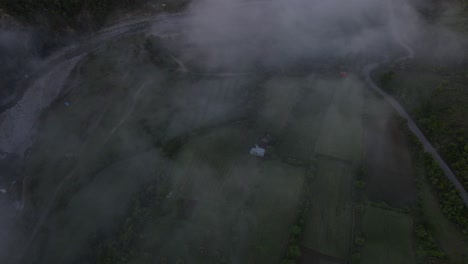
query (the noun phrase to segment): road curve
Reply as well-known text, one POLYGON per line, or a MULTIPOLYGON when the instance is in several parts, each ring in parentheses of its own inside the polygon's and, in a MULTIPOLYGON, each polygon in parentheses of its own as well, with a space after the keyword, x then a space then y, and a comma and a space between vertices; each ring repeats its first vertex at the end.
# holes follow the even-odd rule
MULTIPOLYGON (((150 28, 151 23, 157 22, 162 23, 171 23, 175 21, 172 18, 180 17, 186 14, 174 14, 165 16, 158 15, 140 19, 125 22, 103 30, 98 33, 79 43, 63 49, 57 52, 41 65, 40 70, 27 80, 22 89, 25 90, 41 76, 48 72, 59 63, 65 61, 70 61, 89 52, 101 49, 110 41, 137 33, 144 32, 150 28)), ((384 97, 401 116, 407 120, 409 127, 413 134, 417 137, 424 147, 426 151, 430 153, 442 168, 446 176, 456 187, 467 206, 468 204, 468 194, 461 184, 447 165, 416 125, 412 119, 400 104, 392 97, 384 91, 371 79, 370 74, 373 70, 386 62, 386 61, 365 66, 363 71, 366 81, 376 92, 384 97)), ((402 41, 396 32, 392 32, 398 43, 409 53, 397 60, 399 61, 413 58, 413 50, 402 41)), ((36 225, 34 230, 39 230, 50 212, 47 208, 40 217, 40 221, 36 225)), ((32 242, 35 238, 37 232, 33 232, 24 248, 24 254, 32 242)), ((247 73, 222 73, 221 77, 245 75, 247 73)), ((0 113, 17 104, 15 103, 5 107, 0 106, 0 113)), ((18 96, 19 100, 22 96, 21 90, 18 96)), ((49 204, 52 205, 55 199, 52 199, 49 204)))
MULTIPOLYGON (((367 65, 364 67, 363 72, 367 84, 387 101, 397 112, 400 116, 406 120, 410 130, 417 138, 424 148, 425 152, 429 153, 440 166, 448 180, 453 183, 454 187, 456 188, 464 202, 465 206, 468 207, 468 193, 450 168, 418 127, 414 121, 402 106, 398 103, 399 102, 380 87, 376 83, 371 77, 371 72, 380 66, 388 62, 388 60, 384 60, 384 61, 367 65)), ((391 24, 391 32, 396 42, 408 53, 393 62, 398 62, 414 58, 414 52, 412 48, 402 40, 401 36, 399 35, 393 22, 391 24)), ((393 19, 393 14, 391 10, 390 14, 393 19)))
MULTIPOLYGON (((58 50, 53 54, 35 67, 35 71, 28 73, 28 77, 17 82, 14 94, 0 101, 0 114, 15 106, 20 101, 27 90, 37 82, 40 78, 54 69, 57 64, 66 62, 94 51, 98 51, 106 47, 109 42, 140 33, 156 29, 152 27, 156 24, 167 26, 173 24, 177 24, 179 19, 185 16, 193 14, 194 11, 184 11, 182 12, 167 14, 158 14, 150 15, 145 17, 132 19, 121 22, 103 29, 81 40, 76 43, 58 50)), ((222 73, 218 74, 205 74, 206 76, 219 77, 233 77, 247 75, 251 75, 252 73, 222 73)), ((260 5, 270 0, 251 0, 238 4, 244 6, 249 6, 260 5)), ((153 32, 160 36, 164 36, 168 32, 153 32)), ((201 72, 199 75, 203 75, 201 72)))

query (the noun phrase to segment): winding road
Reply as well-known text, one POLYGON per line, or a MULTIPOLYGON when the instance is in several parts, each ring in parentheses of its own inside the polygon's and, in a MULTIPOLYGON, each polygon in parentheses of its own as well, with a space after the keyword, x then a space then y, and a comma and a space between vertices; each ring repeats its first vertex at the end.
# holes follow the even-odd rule
MULTIPOLYGON (((34 131, 21 134, 21 131, 30 131, 29 127, 15 125, 5 128, 5 122, 10 121, 27 120, 28 124, 37 122, 38 116, 43 109, 55 99, 72 69, 84 54, 104 48, 110 41, 150 30, 152 24, 157 23, 165 24, 178 23, 177 18, 184 16, 185 14, 179 13, 165 16, 158 15, 124 22, 105 29, 76 44, 59 51, 41 64, 37 71, 19 84, 19 89, 13 101, 0 106, 0 148, 10 152, 18 152, 22 154, 28 145, 23 142, 33 135, 34 131), (17 140, 18 144, 6 148, 2 145, 9 140, 10 135, 17 133, 24 137, 17 140), (50 87, 51 91, 44 96, 48 98, 45 102, 29 104, 29 102, 37 101, 38 92, 43 97, 43 87, 50 87), (62 75, 60 83, 53 75, 62 75), (36 83, 42 83, 39 87, 36 83), (37 92, 29 92, 35 89, 37 92), (55 81, 56 85, 51 86, 55 81), (45 79, 44 76, 50 76, 45 79)), ((397 111, 399 115, 407 121, 410 130, 418 139, 424 147, 425 151, 431 154, 443 170, 445 175, 455 186, 467 207, 468 207, 468 193, 446 163, 427 139, 407 112, 394 98, 377 85, 371 77, 371 72, 377 68, 388 62, 388 59, 381 62, 369 64, 363 67, 363 73, 367 84, 380 95, 397 111)), ((412 59, 415 53, 401 38, 393 23, 391 29, 392 34, 397 43, 408 53, 394 61, 397 62, 412 59)), ((253 73, 221 73, 214 76, 227 77, 249 75, 253 73)), ((38 231, 49 212, 50 208, 43 213, 41 219, 34 229, 38 231)), ((37 235, 34 231, 24 249, 26 250, 37 235)), ((181 61, 176 60, 184 73, 188 71, 181 61)), ((156 32, 155 34, 163 35, 165 32, 156 32)))
MULTIPOLYGON (((380 87, 376 83, 371 77, 371 72, 389 61, 385 60, 378 63, 374 63, 364 66, 363 71, 366 83, 375 91, 385 99, 397 112, 400 116, 406 120, 409 128, 423 146, 425 151, 430 154, 439 165, 443 171, 448 180, 453 183, 454 187, 456 188, 464 202, 465 206, 468 207, 468 193, 450 168, 437 151, 428 140, 407 112, 396 99, 387 93, 380 87)), ((391 11, 390 15, 392 19, 391 25, 391 32, 395 40, 407 53, 407 54, 395 60, 394 62, 399 62, 414 58, 414 52, 412 48, 403 41, 394 24, 393 14, 391 11)))

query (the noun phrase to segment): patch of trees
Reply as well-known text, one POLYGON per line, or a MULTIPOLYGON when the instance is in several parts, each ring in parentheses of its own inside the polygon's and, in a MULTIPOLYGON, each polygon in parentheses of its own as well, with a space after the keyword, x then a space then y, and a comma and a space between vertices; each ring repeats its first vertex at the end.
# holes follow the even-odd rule
MULTIPOLYGON (((444 215, 460 227, 464 235, 468 235, 468 210, 458 192, 450 181, 446 177, 439 165, 430 154, 424 153, 422 156, 422 160, 427 179, 436 191, 440 207, 444 215)), ((415 143, 411 145, 416 149, 412 152, 415 156, 424 151, 422 146, 413 134, 408 131, 409 141, 415 143)))
MULTIPOLYGON (((149 0, 0 0, 0 8, 4 9, 10 14, 20 19, 25 22, 40 26, 44 26, 53 30, 65 29, 69 27, 76 29, 88 28, 91 23, 94 27, 102 24, 111 12, 120 9, 128 10, 138 7, 149 0)), ((182 8, 189 3, 189 0, 156 0, 155 2, 162 6, 168 11, 176 11, 182 8)))
MULTIPOLYGON (((466 118, 466 101, 468 97, 466 90, 457 88, 452 88, 451 83, 447 80, 442 80, 438 87, 434 90, 430 99, 420 107, 416 114, 418 124, 428 138, 435 146, 438 151, 447 162, 457 177, 467 190, 468 188, 468 131, 466 131, 468 124, 466 118)), ((465 235, 468 234, 468 212, 461 197, 453 185, 445 176, 442 170, 432 156, 426 153, 422 156, 420 156, 424 151, 422 146, 418 140, 409 130, 406 124, 406 121, 402 121, 403 128, 409 137, 409 141, 413 146, 413 155, 423 160, 423 164, 428 182, 433 186, 437 194, 441 209, 446 216, 460 227, 465 235)))
POLYGON ((362 220, 365 209, 365 203, 368 202, 365 194, 366 184, 366 180, 368 177, 368 168, 367 164, 363 163, 355 169, 355 174, 354 185, 355 191, 353 192, 355 205, 353 214, 354 220, 353 235, 353 242, 351 246, 350 253, 350 264, 356 264, 361 262, 361 253, 366 241, 363 232, 362 220))
POLYGON ((306 210, 301 210, 300 216, 299 217, 296 223, 291 229, 290 236, 287 247, 285 256, 282 263, 285 264, 293 264, 297 263, 298 258, 301 256, 301 252, 300 243, 301 242, 304 225, 304 219, 305 215, 304 214, 306 210))
POLYGON ((392 81, 394 79, 396 72, 392 70, 391 70, 384 73, 380 76, 380 82, 381 86, 387 86, 391 80, 392 81))
POLYGON ((453 185, 445 176, 442 170, 437 163, 430 154, 424 153, 424 163, 427 177, 429 181, 436 189, 440 204, 442 210, 445 215, 459 226, 462 230, 463 234, 468 234, 468 210, 458 192, 453 185))
POLYGON ((447 257, 445 253, 439 249, 439 248, 433 235, 433 233, 426 223, 421 222, 415 225, 415 231, 417 242, 417 254, 422 257, 429 258, 442 259, 446 259, 447 257))
POLYGON ((468 98, 468 93, 464 92, 460 93, 447 90, 449 88, 438 88, 433 93, 431 100, 422 107, 419 114, 421 117, 418 122, 430 140, 437 144, 439 152, 447 161, 457 177, 467 190, 468 188, 468 134, 465 130, 467 120, 462 117, 467 113, 463 105, 465 98, 468 98))
POLYGON ((463 10, 466 11, 468 11, 468 0, 459 0, 463 10))
POLYGON ((427 0, 425 1, 409 1, 421 15, 425 18, 430 21, 434 21, 442 15, 447 9, 447 3, 454 5, 462 11, 467 12, 468 10, 468 0, 456 0, 452 1, 440 0, 427 0))
POLYGON ((79 28, 86 18, 92 19, 94 23, 102 23, 106 18, 110 12, 117 8, 129 8, 134 7, 142 3, 142 0, 131 1, 125 0, 37 0, 1 0, 0 5, 3 8, 9 13, 15 16, 23 21, 53 29, 63 29, 67 27, 79 28))
MULTIPOLYGON (((126 218, 120 224, 117 232, 110 236, 104 236, 97 233, 92 242, 95 252, 89 255, 90 263, 105 264, 127 263, 132 259, 137 257, 134 247, 136 241, 140 236, 144 228, 145 223, 149 220, 153 212, 159 208, 166 194, 162 189, 165 186, 158 180, 141 188, 141 190, 131 203, 126 218)), ((149 261, 155 257, 150 253, 144 253, 143 257, 149 261)))
MULTIPOLYGON (((417 177, 417 184, 418 194, 417 207, 415 213, 415 220, 414 229, 416 241, 416 252, 419 259, 424 261, 424 263, 446 263, 440 261, 447 261, 447 255, 440 247, 434 236, 434 230, 433 230, 425 217, 427 217, 423 212, 423 207, 422 203, 423 195, 424 190, 420 189, 422 188, 421 179, 417 177)), ((413 134, 408 134, 412 136, 409 137, 412 144, 414 146, 412 154, 414 158, 418 159, 423 147, 413 134)), ((408 129, 407 133, 410 133, 408 129)))
POLYGON ((155 36, 151 36, 146 39, 144 47, 154 65, 161 67, 163 69, 167 69, 172 70, 177 69, 178 66, 171 54, 170 50, 164 44, 160 37, 155 36))
MULTIPOLYGON (((294 224, 291 229, 289 238, 283 259, 282 264, 293 264, 297 263, 301 255, 301 243, 305 227, 305 220, 307 216, 309 208, 312 202, 311 192, 311 188, 313 180, 315 175, 316 169, 316 160, 311 160, 308 165, 305 182, 302 192, 299 206, 296 218, 294 224)), ((305 166, 307 165, 303 164, 305 166)))

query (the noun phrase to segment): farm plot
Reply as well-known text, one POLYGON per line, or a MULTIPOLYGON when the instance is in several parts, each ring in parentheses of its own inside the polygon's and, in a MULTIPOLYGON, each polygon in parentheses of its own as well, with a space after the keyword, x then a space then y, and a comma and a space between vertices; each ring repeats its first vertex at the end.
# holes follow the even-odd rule
POLYGON ((303 247, 302 249, 301 247, 301 256, 298 263, 303 264, 344 264, 348 262, 341 260, 328 256, 319 253, 315 251, 308 248, 303 247))
POLYGON ((333 97, 333 93, 335 88, 335 84, 333 80, 323 79, 317 80, 308 80, 304 81, 305 87, 299 91, 294 107, 290 108, 290 112, 284 120, 279 119, 277 122, 281 124, 284 128, 281 138, 277 145, 278 151, 284 156, 304 159, 308 159, 312 154, 318 137, 321 130, 323 118, 329 104, 333 97))
POLYGON ((317 170, 317 174, 310 191, 312 193, 311 198, 312 199, 305 230, 303 245, 322 254, 345 260, 348 256, 351 240, 351 233, 353 221, 352 204, 352 172, 350 164, 341 161, 320 156, 317 170))
MULTIPOLYGON (((172 175, 172 191, 165 203, 166 212, 163 216, 155 214, 154 219, 148 222, 144 238, 137 248, 142 252, 136 256, 150 255, 156 260, 161 257, 171 264, 179 259, 191 263, 234 263, 276 263, 280 261, 289 237, 289 229, 295 217, 304 178, 304 169, 283 164, 274 161, 260 160, 248 154, 250 132, 244 127, 230 127, 221 129, 193 140, 185 146, 176 161, 172 175)), ((146 263, 138 257, 131 263, 146 263)))
POLYGON ((349 161, 360 161, 362 154, 362 139, 363 135, 362 124, 363 100, 363 86, 360 82, 353 78, 346 79, 334 82, 336 88, 333 100, 325 115, 315 150, 317 153, 349 161))
POLYGON ((264 85, 264 97, 262 106, 259 112, 258 120, 258 125, 268 131, 274 134, 281 134, 285 128, 289 119, 291 118, 293 109, 300 99, 301 91, 306 88, 304 83, 298 78, 290 78, 285 77, 281 78, 273 78, 267 81, 264 85))
POLYGON ((368 167, 368 173, 366 187, 366 191, 370 200, 377 202, 384 202, 396 207, 402 207, 415 205, 416 199, 416 187, 411 157, 404 133, 400 128, 398 121, 389 105, 381 99, 371 95, 366 104, 366 118, 364 123, 366 156, 368 167))
POLYGON ((146 128, 151 134, 163 136, 166 140, 200 128, 243 118, 248 114, 254 104, 256 97, 256 88, 252 79, 248 78, 209 78, 198 80, 178 78, 177 80, 168 80, 163 84, 170 88, 163 91, 155 92, 155 89, 147 89, 142 96, 135 115, 140 116, 146 128))
POLYGON ((413 248, 413 221, 411 217, 404 214, 393 211, 367 206, 365 210, 363 218, 363 234, 365 238, 365 243, 362 249, 361 256, 361 263, 366 264, 392 264, 396 263, 409 264, 415 263, 413 248))

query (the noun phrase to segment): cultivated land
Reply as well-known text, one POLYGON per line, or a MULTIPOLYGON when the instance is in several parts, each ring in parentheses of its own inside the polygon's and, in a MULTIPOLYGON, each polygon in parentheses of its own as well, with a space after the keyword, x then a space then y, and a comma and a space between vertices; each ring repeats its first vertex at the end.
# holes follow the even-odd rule
MULTIPOLYGON (((288 109, 288 113, 284 119, 276 119, 276 123, 282 127, 282 134, 280 134, 276 147, 281 156, 296 158, 304 160, 309 160, 313 154, 314 149, 321 129, 325 112, 333 97, 335 87, 331 77, 326 75, 320 78, 316 77, 291 78, 288 85, 282 86, 282 92, 286 94, 289 89, 293 90, 295 103, 288 109)), ((285 96, 279 95, 276 100, 280 100, 285 96)), ((264 108, 268 110, 273 107, 268 105, 264 108)))
POLYGON ((355 163, 360 161, 362 157, 362 122, 363 104, 362 83, 351 77, 351 78, 331 83, 336 87, 333 99, 326 112, 321 129, 315 150, 316 153, 355 163))
POLYGON ((415 263, 413 248, 413 222, 410 216, 400 213, 383 209, 371 207, 366 207, 364 212, 363 221, 363 234, 366 240, 365 244, 362 250, 362 259, 361 263, 368 264, 385 264, 395 263, 410 264, 415 263))
POLYGON ((401 208, 414 206, 416 202, 416 183, 413 170, 413 166, 406 137, 400 128, 399 122, 397 118, 393 116, 391 107, 380 98, 369 92, 366 96, 365 118, 364 121, 365 163, 367 166, 368 174, 366 178, 366 193, 370 201, 377 202, 384 202, 392 206, 401 208))
MULTIPOLYGON (((239 259, 245 263, 276 263, 282 258, 299 202, 305 169, 284 164, 279 160, 263 161, 249 155, 248 151, 265 131, 247 125, 255 104, 261 98, 251 91, 258 90, 251 78, 172 78, 170 74, 163 74, 150 64, 135 58, 118 63, 112 61, 114 51, 139 45, 135 44, 117 44, 105 52, 89 57, 77 72, 84 81, 62 96, 44 117, 37 143, 30 155, 28 172, 32 177, 28 192, 34 203, 28 205, 28 211, 37 206, 44 207, 51 203, 52 213, 34 241, 42 241, 47 233, 48 241, 32 255, 43 261, 71 262, 81 252, 93 252, 90 241, 106 241, 119 232, 122 220, 129 219, 128 208, 132 206, 132 197, 137 197, 141 187, 159 181, 155 194, 163 201, 148 207, 149 215, 139 231, 125 230, 116 240, 128 241, 135 232, 141 237, 130 245, 137 254, 128 254, 125 259, 144 264, 148 255, 174 261, 180 259, 206 263, 239 259), (64 244, 65 237, 74 237, 75 246, 63 250, 58 255, 52 252, 64 244), (151 79, 139 78, 138 71, 154 72, 151 79), (126 63, 136 65, 129 73, 118 66, 126 63), (62 186, 53 200, 48 192, 62 186), (89 216, 89 212, 96 212, 101 205, 109 209, 89 216), (62 232, 67 222, 77 228, 62 232), (105 76, 121 76, 116 80, 105 76), (70 102, 69 108, 62 104, 66 101, 70 102), (100 193, 99 188, 109 190, 100 193), (164 243, 158 241, 164 237, 164 243)), ((112 252, 99 259, 112 258, 112 252)))
POLYGON ((312 201, 307 217, 303 245, 316 251, 322 254, 331 256, 345 260, 349 253, 351 242, 353 219, 353 213, 352 192, 351 194, 352 186, 353 170, 349 163, 323 156, 319 156, 317 162, 317 172, 310 191, 312 201))
MULTIPOLYGON (((302 233, 302 263, 325 264, 349 262, 355 237, 363 235, 365 242, 361 249, 361 263, 415 263, 415 245, 412 215, 396 212, 401 209, 415 210, 416 191, 413 166, 406 142, 391 109, 384 101, 368 91, 357 76, 339 77, 336 72, 293 76, 251 76, 223 78, 164 71, 145 54, 143 35, 113 43, 105 51, 87 56, 73 73, 69 87, 43 117, 36 143, 28 155, 26 173, 28 177, 26 213, 31 215, 39 208, 50 207, 49 215, 28 250, 31 259, 52 263, 71 263, 80 258, 91 263, 222 263, 280 263, 285 254, 290 234, 305 196, 310 199, 302 233), (276 140, 266 159, 254 158, 248 151, 266 131, 276 140), (395 207, 394 211, 365 205, 363 216, 356 216, 356 207, 362 203, 383 201, 395 207), (356 168, 365 163, 368 169, 362 189, 356 188, 356 168), (117 56, 122 50, 134 52, 126 56, 117 56), (357 205, 356 196, 363 197, 357 205)), ((459 235, 456 227, 437 211, 438 202, 424 190, 423 211, 434 228, 436 240, 456 263, 462 260, 464 252, 463 236, 459 235)))
MULTIPOLYGON (((172 190, 165 203, 170 207, 165 215, 150 220, 145 228, 141 255, 152 254, 171 263, 179 258, 187 262, 208 263, 228 262, 237 258, 245 263, 275 263, 280 262, 299 200, 305 170, 273 161, 262 161, 244 154, 250 145, 249 138, 256 134, 243 127, 223 127, 195 139, 183 147, 173 172, 170 176, 172 183, 172 190)), ((137 258, 134 263, 146 263, 137 258)))
POLYGON ((315 147, 315 154, 316 170, 310 193, 311 204, 307 219, 303 245, 320 253, 345 261, 349 257, 353 225, 353 200, 352 196, 353 182, 355 164, 362 160, 362 127, 363 95, 362 86, 359 81, 351 77, 350 79, 330 81, 326 82, 334 91, 332 99, 326 109, 321 123, 321 127, 315 147))

